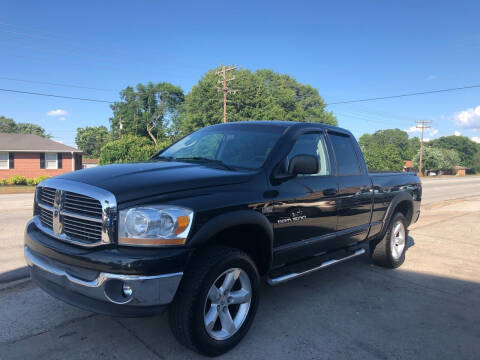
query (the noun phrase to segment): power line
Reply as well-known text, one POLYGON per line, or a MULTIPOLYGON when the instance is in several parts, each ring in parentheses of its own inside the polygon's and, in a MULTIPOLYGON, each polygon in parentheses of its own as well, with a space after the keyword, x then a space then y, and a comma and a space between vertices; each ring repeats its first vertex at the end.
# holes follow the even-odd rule
POLYGON ((53 94, 40 93, 36 92, 19 91, 19 90, 6 89, 0 88, 0 91, 8 92, 25 94, 41 96, 50 97, 61 98, 75 100, 94 102, 103 103, 115 103, 112 101, 103 100, 97 99, 83 98, 66 96, 53 94))
MULTIPOLYGON (((351 100, 329 103, 325 104, 326 106, 340 104, 381 100, 386 99, 420 95, 454 91, 476 88, 480 88, 480 85, 473 85, 461 87, 436 90, 395 95, 380 97, 351 100)), ((40 93, 41 92, 31 92, 0 88, 0 91, 26 94, 42 96, 62 98, 76 100, 96 102, 107 103, 113 103, 113 101, 99 99, 83 98, 73 97, 61 95, 40 93)), ((234 90, 227 87, 227 82, 234 80, 235 78, 233 77, 229 79, 226 78, 226 72, 234 69, 237 67, 225 68, 225 75, 223 75, 223 69, 217 72, 217 74, 221 74, 223 78, 218 82, 225 85, 221 88, 216 88, 224 92, 224 115, 226 115, 226 93, 234 93, 238 90, 234 90)))
POLYGON ((428 94, 453 91, 475 88, 480 88, 480 85, 472 85, 470 86, 460 87, 456 88, 452 88, 436 90, 426 91, 422 92, 408 93, 396 95, 386 96, 380 97, 368 98, 352 100, 348 100, 336 102, 327 103, 326 106, 350 103, 361 102, 380 100, 387 99, 405 97, 421 95, 428 94))
MULTIPOLYGON (((52 61, 52 57, 48 54, 41 54, 36 52, 33 54, 29 54, 28 56, 16 54, 17 53, 9 51, 3 53, 9 57, 14 57, 27 60, 28 61, 33 61, 42 63, 42 66, 47 60, 49 65, 52 65, 53 62, 58 63, 72 65, 76 67, 81 67, 83 70, 87 67, 91 69, 95 68, 95 70, 110 71, 125 71, 125 67, 118 66, 118 64, 103 64, 99 62, 94 59, 88 59, 88 61, 76 60, 76 58, 68 57, 55 57, 52 61)), ((2 50, 4 48, 2 45, 2 50)))
POLYGON ((355 118, 359 120, 375 124, 379 124, 385 126, 387 126, 387 122, 386 121, 382 121, 371 119, 371 117, 363 115, 352 113, 346 112, 342 112, 336 111, 335 114, 337 116, 339 115, 345 117, 350 117, 355 118))
POLYGON ((419 116, 415 117, 399 114, 393 114, 389 112, 382 110, 375 109, 358 104, 354 104, 349 106, 343 109, 364 115, 370 116, 374 116, 379 117, 383 119, 388 118, 393 118, 410 123, 418 119, 419 116))
MULTIPOLYGON (((76 50, 83 52, 82 47, 96 50, 93 54, 90 50, 88 54, 83 53, 74 55, 77 57, 82 56, 90 56, 99 55, 104 58, 109 60, 109 65, 111 65, 112 59, 116 59, 118 57, 127 58, 138 64, 144 64, 146 60, 144 57, 132 56, 132 54, 128 52, 122 51, 117 48, 113 50, 105 51, 105 44, 101 43, 93 43, 90 41, 86 43, 74 37, 63 34, 35 30, 34 34, 27 32, 21 32, 13 30, 7 30, 0 28, 0 32, 10 34, 17 38, 24 40, 30 43, 35 43, 35 40, 43 41, 53 39, 63 41, 63 42, 68 41, 69 49, 62 47, 60 51, 71 53, 76 50), (41 32, 48 34, 47 36, 41 34, 41 32), (71 48, 71 44, 76 47, 71 48)), ((180 65, 195 70, 199 69, 199 68, 190 63, 177 60, 175 62, 167 65, 173 67, 180 65)), ((174 55, 161 52, 149 51, 149 56, 158 56, 165 60, 166 54, 168 59, 174 55)), ((10 24, 0 21, 0 27, 3 26, 22 28, 21 26, 10 24)), ((23 27, 29 31, 34 31, 31 28, 23 27)))
POLYGON ((0 77, 1 80, 15 81, 20 82, 39 84, 49 85, 63 87, 74 88, 92 90, 117 92, 118 90, 102 88, 98 88, 71 84, 59 83, 52 82, 38 81, 22 79, 6 77, 0 77))

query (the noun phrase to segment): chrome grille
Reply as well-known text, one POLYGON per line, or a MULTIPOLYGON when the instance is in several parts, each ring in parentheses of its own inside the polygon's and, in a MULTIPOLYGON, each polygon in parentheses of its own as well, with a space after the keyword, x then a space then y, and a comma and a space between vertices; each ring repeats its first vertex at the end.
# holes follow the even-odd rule
POLYGON ((44 208, 40 208, 40 215, 41 223, 45 226, 50 229, 53 229, 53 211, 48 210, 44 208))
POLYGON ((39 202, 43 203, 47 205, 53 206, 54 204, 55 195, 56 189, 48 187, 42 187, 39 193, 39 202))
POLYGON ((99 201, 90 197, 70 192, 66 192, 65 194, 64 209, 67 211, 94 217, 101 219, 102 217, 102 207, 99 201))
POLYGON ((56 179, 49 179, 37 187, 36 200, 37 205, 36 216, 38 228, 43 231, 61 240, 84 246, 94 246, 112 242, 113 231, 116 214, 116 201, 112 194, 104 190, 89 185, 56 179))
POLYGON ((69 236, 74 238, 78 238, 88 242, 92 242, 100 241, 102 232, 102 227, 101 223, 80 219, 73 217, 65 215, 63 217, 63 231, 69 236))

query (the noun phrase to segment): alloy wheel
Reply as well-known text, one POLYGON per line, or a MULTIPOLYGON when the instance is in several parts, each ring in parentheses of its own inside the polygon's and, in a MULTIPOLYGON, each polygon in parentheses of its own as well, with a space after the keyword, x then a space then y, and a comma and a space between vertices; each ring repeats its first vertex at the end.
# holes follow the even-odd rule
POLYGON ((240 268, 232 268, 223 272, 214 282, 210 288, 205 301, 204 312, 204 320, 205 328, 209 336, 216 340, 225 340, 231 337, 240 329, 247 317, 249 312, 252 298, 252 287, 250 279, 247 273, 240 268))
POLYGON ((404 225, 402 221, 398 221, 394 223, 392 228, 390 245, 391 247, 391 252, 393 259, 397 260, 401 257, 405 248, 406 240, 406 231, 404 225))

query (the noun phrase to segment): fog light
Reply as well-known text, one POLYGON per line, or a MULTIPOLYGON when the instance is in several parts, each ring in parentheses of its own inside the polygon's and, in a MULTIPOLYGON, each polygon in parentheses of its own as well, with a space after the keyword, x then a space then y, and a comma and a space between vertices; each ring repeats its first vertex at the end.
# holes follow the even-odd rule
POLYGON ((118 304, 126 304, 130 302, 133 298, 133 289, 123 281, 118 279, 110 279, 105 283, 104 288, 104 293, 107 299, 112 302, 118 304))
POLYGON ((124 296, 124 297, 129 298, 132 296, 133 292, 132 288, 128 285, 125 283, 124 283, 122 288, 122 292, 124 296))

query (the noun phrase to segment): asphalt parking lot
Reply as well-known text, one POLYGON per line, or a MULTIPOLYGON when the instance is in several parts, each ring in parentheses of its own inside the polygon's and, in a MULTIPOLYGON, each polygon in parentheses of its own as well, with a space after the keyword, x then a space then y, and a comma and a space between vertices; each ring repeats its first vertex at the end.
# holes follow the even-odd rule
MULTIPOLYGON (((411 228, 407 262, 398 270, 388 270, 371 265, 365 256, 276 287, 262 286, 260 308, 250 332, 237 348, 221 358, 228 359, 406 359, 478 359, 480 349, 480 177, 470 179, 426 180, 421 220, 411 228)), ((195 359, 197 355, 178 344, 170 333, 165 313, 158 317, 139 319, 125 319, 102 316, 80 310, 53 299, 27 281, 0 288, 0 359, 79 359, 94 358, 117 359, 195 359)), ((23 225, 30 210, 27 205, 28 195, 22 200, 17 197, 0 198, 0 214, 11 204, 19 211, 9 211, 0 223, 0 277, 22 266, 21 257, 23 225)))

